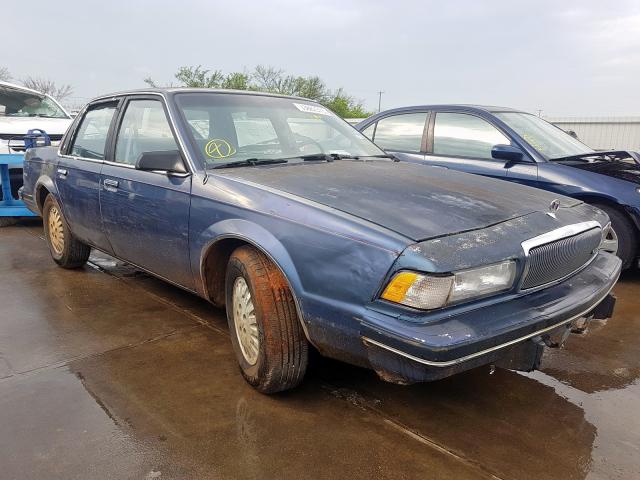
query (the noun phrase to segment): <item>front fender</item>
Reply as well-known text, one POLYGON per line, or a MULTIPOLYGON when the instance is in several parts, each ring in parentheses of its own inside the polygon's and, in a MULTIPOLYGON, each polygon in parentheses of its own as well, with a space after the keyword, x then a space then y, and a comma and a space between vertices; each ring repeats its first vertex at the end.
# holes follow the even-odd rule
POLYGON ((204 260, 207 254, 216 243, 229 238, 234 238, 247 242, 260 250, 277 265, 288 281, 295 297, 302 290, 302 286, 298 272, 287 250, 275 236, 263 227, 250 221, 239 219, 225 219, 214 224, 202 232, 195 241, 195 245, 192 249, 192 268, 194 272, 198 272, 198 289, 206 294, 206 287, 204 283, 204 260))

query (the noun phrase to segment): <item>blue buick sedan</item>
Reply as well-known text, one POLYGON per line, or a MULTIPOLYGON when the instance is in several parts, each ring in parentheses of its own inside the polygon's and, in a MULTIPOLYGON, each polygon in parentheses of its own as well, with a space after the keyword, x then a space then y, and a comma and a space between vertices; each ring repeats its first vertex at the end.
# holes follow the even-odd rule
POLYGON ((356 128, 382 148, 401 159, 482 175, 539 188, 578 199, 593 205, 606 212, 611 219, 613 227, 609 234, 605 248, 621 257, 625 269, 634 264, 640 253, 640 156, 637 152, 617 151, 596 152, 562 130, 534 115, 508 108, 465 105, 428 105, 394 109, 379 113, 358 124, 356 128))
POLYGON ((620 273, 621 260, 602 249, 611 228, 606 214, 578 200, 488 178, 396 161, 323 106, 305 99, 244 92, 186 89, 151 90, 112 94, 95 99, 77 117, 58 148, 31 148, 25 158, 25 183, 19 194, 29 207, 43 216, 45 237, 53 260, 63 268, 82 268, 92 249, 103 251, 225 308, 232 342, 242 376, 259 391, 270 393, 292 388, 304 378, 310 345, 322 354, 373 369, 385 380, 406 383, 437 379, 483 364, 530 371, 538 366, 544 346, 560 346, 572 331, 583 330, 588 319, 610 317, 614 302, 610 293, 620 273))

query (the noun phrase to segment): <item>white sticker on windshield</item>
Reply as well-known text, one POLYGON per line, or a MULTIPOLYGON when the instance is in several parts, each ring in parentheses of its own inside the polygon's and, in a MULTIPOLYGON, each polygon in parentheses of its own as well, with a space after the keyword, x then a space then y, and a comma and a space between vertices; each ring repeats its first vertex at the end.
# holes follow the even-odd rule
POLYGON ((293 103, 294 106, 303 112, 315 114, 328 115, 332 114, 325 108, 321 106, 308 104, 293 103))

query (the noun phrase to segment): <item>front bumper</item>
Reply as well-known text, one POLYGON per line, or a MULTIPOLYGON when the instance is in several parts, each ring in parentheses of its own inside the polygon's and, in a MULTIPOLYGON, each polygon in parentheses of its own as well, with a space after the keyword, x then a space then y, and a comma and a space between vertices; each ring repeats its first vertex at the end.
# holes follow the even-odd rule
MULTIPOLYGON (((588 267, 562 282, 539 291, 519 296, 509 300, 456 314, 431 322, 427 313, 421 322, 412 322, 392 317, 376 311, 370 311, 361 321, 361 337, 366 348, 371 366, 385 378, 403 379, 409 382, 437 379, 477 366, 495 362, 506 356, 513 355, 519 347, 536 350, 538 357, 542 349, 525 344, 529 343, 542 344, 542 339, 562 329, 570 327, 573 322, 588 315, 608 297, 620 274, 621 262, 616 256, 601 252, 588 267)), ((608 315, 612 312, 598 312, 608 315)))

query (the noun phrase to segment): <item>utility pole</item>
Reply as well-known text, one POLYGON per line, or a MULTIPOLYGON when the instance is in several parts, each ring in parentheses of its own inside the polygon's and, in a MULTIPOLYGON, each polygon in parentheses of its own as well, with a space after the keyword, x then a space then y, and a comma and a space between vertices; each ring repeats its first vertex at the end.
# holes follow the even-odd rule
POLYGON ((383 93, 386 93, 383 91, 378 91, 379 98, 378 107, 378 112, 382 111, 381 110, 381 100, 383 93))

